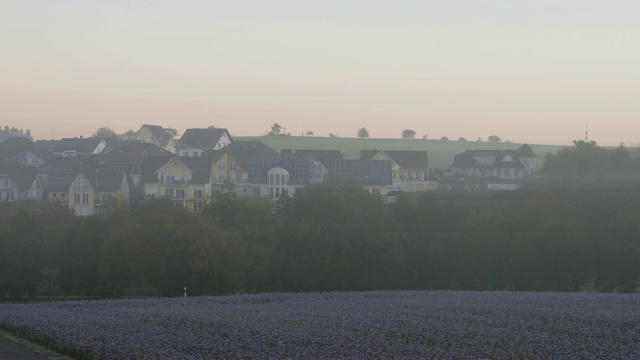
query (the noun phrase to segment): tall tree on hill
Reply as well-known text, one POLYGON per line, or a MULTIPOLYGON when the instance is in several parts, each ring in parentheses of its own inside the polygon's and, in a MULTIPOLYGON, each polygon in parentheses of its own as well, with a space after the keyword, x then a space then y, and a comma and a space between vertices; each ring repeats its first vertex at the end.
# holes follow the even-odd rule
POLYGON ((402 138, 405 139, 414 139, 416 134, 415 130, 410 129, 406 129, 402 131, 402 138))
POLYGON ((271 128, 271 130, 269 133, 269 135, 280 135, 282 130, 282 128, 278 123, 274 123, 271 128))
POLYGON ((369 136, 368 130, 364 127, 363 127, 358 130, 357 135, 360 138, 368 138, 369 136))

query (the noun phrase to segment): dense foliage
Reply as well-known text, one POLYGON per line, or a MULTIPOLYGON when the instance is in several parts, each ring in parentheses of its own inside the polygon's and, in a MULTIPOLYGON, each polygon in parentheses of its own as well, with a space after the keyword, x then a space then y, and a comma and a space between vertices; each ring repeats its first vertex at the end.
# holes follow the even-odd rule
POLYGON ((596 291, 636 292, 640 283, 640 182, 635 174, 635 161, 624 148, 605 150, 592 143, 577 143, 575 147, 547 157, 546 181, 514 192, 447 193, 433 192, 401 197, 397 203, 388 205, 353 181, 332 178, 274 202, 264 198, 238 198, 228 195, 218 197, 200 214, 188 212, 167 199, 144 200, 136 211, 120 206, 100 216, 73 217, 68 208, 51 204, 29 208, 0 203, 0 298, 6 300, 35 295, 38 283, 40 294, 56 287, 66 294, 82 295, 90 298, 119 297, 138 288, 163 296, 182 296, 185 285, 191 295, 293 291, 425 289, 596 291), (565 168, 559 163, 585 162, 563 176, 565 168))

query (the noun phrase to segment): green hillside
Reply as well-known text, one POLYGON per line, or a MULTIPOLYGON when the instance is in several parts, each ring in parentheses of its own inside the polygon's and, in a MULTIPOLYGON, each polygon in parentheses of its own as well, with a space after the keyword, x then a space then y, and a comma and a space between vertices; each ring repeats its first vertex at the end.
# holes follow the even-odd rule
MULTIPOLYGON (((277 150, 286 149, 296 149, 341 150, 346 158, 359 158, 359 150, 370 150, 374 149, 387 150, 428 150, 430 167, 438 168, 449 168, 454 159, 454 155, 469 150, 498 149, 516 149, 522 144, 510 143, 496 143, 469 141, 451 141, 423 139, 394 139, 323 137, 308 136, 260 136, 256 137, 236 137, 235 140, 258 140, 277 150)), ((563 146, 551 145, 541 145, 529 144, 538 157, 538 167, 541 167, 546 153, 555 153, 563 146)))

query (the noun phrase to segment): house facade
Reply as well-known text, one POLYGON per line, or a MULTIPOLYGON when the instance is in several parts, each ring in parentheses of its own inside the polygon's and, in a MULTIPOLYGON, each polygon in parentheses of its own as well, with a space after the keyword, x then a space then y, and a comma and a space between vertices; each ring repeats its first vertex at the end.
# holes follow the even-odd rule
POLYGON ((28 166, 8 165, 2 165, 0 168, 0 201, 39 201, 44 200, 44 186, 46 182, 46 178, 37 168, 28 166))
POLYGON ((116 202, 129 203, 131 188, 131 184, 126 173, 122 174, 115 173, 107 166, 85 166, 73 177, 68 187, 68 206, 75 211, 76 216, 85 216, 102 213, 106 207, 115 204, 116 202))
POLYGON ((189 158, 173 156, 148 156, 145 160, 143 167, 142 181, 146 198, 155 198, 164 197, 169 198, 175 203, 182 206, 191 211, 201 211, 211 195, 210 175, 211 171, 211 161, 206 157, 189 158))
POLYGON ((434 175, 434 170, 428 166, 428 151, 409 151, 387 150, 366 150, 361 152, 361 159, 382 160, 391 162, 391 172, 393 188, 400 192, 410 192, 433 191, 438 190, 439 184, 434 175))
MULTIPOLYGON (((519 188, 519 183, 522 178, 533 176, 535 172, 536 164, 536 156, 529 145, 524 144, 516 150, 469 150, 459 154, 455 155, 453 164, 451 166, 457 176, 468 178, 482 179, 486 184, 486 188, 490 190, 515 190, 519 188)), ((476 182, 475 186, 479 186, 476 182)))

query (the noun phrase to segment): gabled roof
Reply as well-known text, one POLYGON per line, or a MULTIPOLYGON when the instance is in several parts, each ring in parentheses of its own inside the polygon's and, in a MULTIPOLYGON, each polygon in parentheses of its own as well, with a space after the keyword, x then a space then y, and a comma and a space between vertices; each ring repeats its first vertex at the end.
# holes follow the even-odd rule
POLYGON ((164 155, 165 156, 174 156, 171 152, 165 150, 152 143, 132 142, 107 153, 101 154, 97 156, 97 160, 105 164, 114 165, 144 165, 145 157, 150 156, 164 155))
POLYGON ((12 159, 16 161, 20 161, 24 159, 26 159, 28 153, 30 153, 39 158, 44 162, 47 162, 57 157, 55 154, 48 150, 43 149, 39 148, 35 148, 31 150, 23 151, 15 155, 12 159))
POLYGON ((174 158, 175 159, 185 165, 193 174, 191 181, 191 183, 200 184, 207 184, 210 182, 211 166, 211 160, 207 157, 180 157, 173 155, 168 156, 164 155, 160 155, 158 156, 147 156, 142 167, 141 183, 157 183, 159 182, 157 171, 174 158))
POLYGON ((170 141, 172 137, 170 134, 168 134, 162 126, 145 124, 143 126, 142 124, 140 131, 139 129, 136 135, 142 130, 142 128, 146 128, 157 140, 160 145, 163 146, 167 146, 170 141))
POLYGON ((118 172, 114 172, 110 166, 92 164, 83 166, 75 175, 71 180, 75 179, 80 174, 84 175, 92 186, 95 191, 113 191, 118 190, 121 186, 124 174, 118 172))
POLYGON ((321 162, 326 166, 330 166, 331 161, 335 159, 343 159, 343 155, 340 150, 323 150, 301 149, 282 149, 281 154, 284 160, 291 158, 311 158, 321 162))
POLYGON ((223 128, 212 128, 200 129, 194 128, 192 129, 187 129, 178 142, 179 145, 186 145, 197 149, 208 150, 214 150, 217 144, 224 134, 231 140, 231 136, 227 130, 223 128))
POLYGON ((60 140, 37 140, 35 143, 35 147, 38 148, 48 150, 53 152, 56 147, 57 147, 60 140))
POLYGON ((41 172, 37 168, 29 166, 4 165, 0 165, 0 175, 6 175, 15 183, 19 190, 26 190, 32 187, 33 182, 41 172))
POLYGON ((332 161, 329 172, 331 174, 346 178, 352 178, 364 185, 388 185, 392 183, 391 161, 383 160, 364 160, 338 159, 332 161))
POLYGON ((278 152, 262 142, 254 140, 250 140, 248 141, 235 141, 231 143, 223 149, 216 151, 230 153, 234 159, 246 167, 250 158, 253 157, 262 157, 260 156, 268 157, 279 156, 278 152))
POLYGON ((381 152, 385 154, 403 169, 428 169, 428 151, 413 151, 391 150, 363 150, 359 153, 361 154, 361 159, 370 159, 381 152))
POLYGON ((98 137, 91 137, 89 138, 64 138, 59 141, 54 149, 54 153, 62 153, 66 151, 74 151, 80 154, 92 154, 99 145, 105 139, 98 137))
POLYGON ((454 155, 454 162, 450 167, 455 168, 482 167, 485 168, 524 168, 524 166, 517 156, 517 150, 468 150, 460 154, 454 155), (492 164, 482 164, 477 161, 476 157, 494 157, 496 161, 492 164), (514 161, 506 161, 507 156, 511 157, 514 161))
POLYGON ((57 157, 40 166, 38 169, 47 176, 47 191, 67 191, 70 183, 80 170, 81 164, 79 160, 75 158, 57 157))

